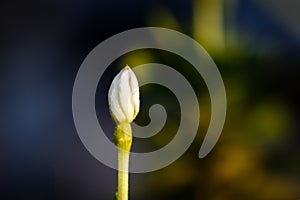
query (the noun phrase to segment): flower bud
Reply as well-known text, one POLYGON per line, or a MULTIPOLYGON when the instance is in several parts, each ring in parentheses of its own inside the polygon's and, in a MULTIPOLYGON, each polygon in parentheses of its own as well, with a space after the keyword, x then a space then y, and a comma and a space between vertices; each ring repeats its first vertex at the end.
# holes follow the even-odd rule
POLYGON ((139 97, 139 88, 137 79, 135 75, 128 65, 121 70, 113 80, 108 93, 108 100, 111 114, 113 118, 117 124, 126 123, 131 123, 135 118, 139 111, 140 102, 139 97))

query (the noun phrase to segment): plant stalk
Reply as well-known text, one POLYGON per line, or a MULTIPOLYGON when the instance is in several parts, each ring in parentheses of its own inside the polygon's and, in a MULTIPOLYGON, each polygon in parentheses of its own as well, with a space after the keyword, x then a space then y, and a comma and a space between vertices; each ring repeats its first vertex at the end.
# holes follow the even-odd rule
POLYGON ((129 175, 128 175, 129 157, 129 152, 126 152, 122 150, 118 150, 118 189, 118 194, 117 196, 118 200, 128 200, 128 188, 129 188, 128 184, 129 180, 128 181, 129 175))
POLYGON ((117 200, 128 200, 129 176, 128 172, 129 166, 129 158, 132 141, 132 135, 131 128, 130 124, 118 124, 116 128, 114 138, 114 142, 118 150, 118 190, 116 194, 116 196, 117 200))

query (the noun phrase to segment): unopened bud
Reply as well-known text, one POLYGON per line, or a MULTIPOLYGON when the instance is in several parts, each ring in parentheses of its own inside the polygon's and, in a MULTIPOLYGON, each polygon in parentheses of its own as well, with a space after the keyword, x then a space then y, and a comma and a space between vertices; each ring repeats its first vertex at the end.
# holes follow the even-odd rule
POLYGON ((113 118, 117 124, 126 123, 131 123, 135 118, 139 111, 140 102, 139 97, 139 88, 137 79, 134 73, 129 66, 127 66, 121 70, 113 80, 109 90, 108 96, 108 100, 111 114, 113 118))

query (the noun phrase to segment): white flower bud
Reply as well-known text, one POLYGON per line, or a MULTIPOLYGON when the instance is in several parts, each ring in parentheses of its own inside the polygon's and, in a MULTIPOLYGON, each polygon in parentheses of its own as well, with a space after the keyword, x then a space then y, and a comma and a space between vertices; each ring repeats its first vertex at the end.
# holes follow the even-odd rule
POLYGON ((140 102, 139 97, 139 88, 137 79, 135 75, 128 65, 121 70, 113 80, 109 90, 108 96, 108 100, 111 114, 113 118, 117 124, 126 123, 131 123, 135 118, 139 111, 140 102))

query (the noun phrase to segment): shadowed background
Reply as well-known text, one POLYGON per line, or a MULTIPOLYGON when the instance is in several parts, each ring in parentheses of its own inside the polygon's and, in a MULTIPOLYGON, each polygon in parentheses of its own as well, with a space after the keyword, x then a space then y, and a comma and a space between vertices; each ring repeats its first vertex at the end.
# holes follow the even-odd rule
MULTIPOLYGON (((71 103, 72 89, 76 74, 83 60, 92 49, 105 39, 122 31, 143 26, 156 26, 174 29, 189 35, 202 44, 215 61, 222 75, 226 89, 228 101, 228 109, 226 123, 220 139, 212 152, 205 158, 200 160, 197 155, 209 123, 210 113, 210 99, 204 82, 199 74, 194 73, 192 66, 180 57, 164 51, 154 50, 140 50, 128 53, 111 64, 100 80, 96 98, 96 106, 101 125, 111 139, 114 126, 110 117, 106 100, 108 88, 114 76, 126 63, 132 67, 149 62, 157 62, 172 66, 188 79, 196 92, 199 101, 201 116, 197 137, 186 153, 171 165, 158 171, 144 174, 130 174, 130 199, 190 199, 231 200, 296 199, 300 198, 300 182, 299 89, 300 16, 298 12, 300 4, 297 0, 278 1, 239 0, 151 1, 124 1, 118 0, 108 1, 84 0, 70 1, 26 1, 5 1, 0 2, 0 90, 1 94, 0 115, 0 199, 43 200, 61 199, 86 200, 112 199, 116 190, 117 172, 105 166, 93 158, 87 151, 77 135, 73 121, 71 103)), ((179 105, 173 93, 163 86, 149 85, 141 88, 141 112, 136 120, 139 125, 149 124, 148 109, 154 102, 164 105, 168 113, 167 123, 158 134, 151 138, 134 140, 133 151, 145 152, 159 148, 167 144, 175 135, 180 119, 179 105)))

